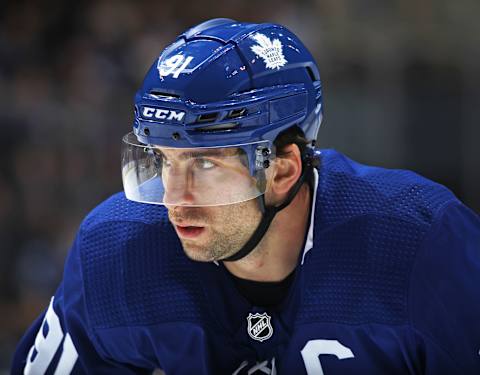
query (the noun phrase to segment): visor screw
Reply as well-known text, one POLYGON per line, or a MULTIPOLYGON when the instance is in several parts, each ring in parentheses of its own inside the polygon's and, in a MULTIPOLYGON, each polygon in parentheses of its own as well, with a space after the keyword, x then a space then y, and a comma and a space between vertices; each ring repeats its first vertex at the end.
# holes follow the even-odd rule
POLYGON ((176 132, 172 134, 173 141, 174 140, 179 140, 180 138, 180 134, 176 132))
POLYGON ((270 166, 270 161, 268 160, 264 160, 263 163, 263 168, 266 169, 270 166))
POLYGON ((150 134, 150 132, 149 128, 145 128, 144 130, 144 134, 147 136, 151 135, 150 134))
POLYGON ((264 148, 262 151, 262 155, 265 157, 269 156, 270 154, 270 150, 268 148, 264 148))

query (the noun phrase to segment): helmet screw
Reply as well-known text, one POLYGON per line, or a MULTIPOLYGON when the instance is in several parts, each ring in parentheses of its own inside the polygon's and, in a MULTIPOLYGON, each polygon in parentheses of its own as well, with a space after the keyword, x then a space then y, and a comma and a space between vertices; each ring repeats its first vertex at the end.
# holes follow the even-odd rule
POLYGON ((268 148, 264 148, 262 151, 262 155, 265 157, 269 156, 270 154, 270 150, 268 148))
POLYGON ((179 140, 180 138, 180 134, 177 132, 173 133, 172 136, 173 140, 179 140))
POLYGON ((144 130, 144 134, 148 136, 150 135, 150 131, 149 128, 145 128, 144 130))
POLYGON ((270 166, 270 161, 268 160, 264 160, 263 163, 263 168, 266 169, 270 166))

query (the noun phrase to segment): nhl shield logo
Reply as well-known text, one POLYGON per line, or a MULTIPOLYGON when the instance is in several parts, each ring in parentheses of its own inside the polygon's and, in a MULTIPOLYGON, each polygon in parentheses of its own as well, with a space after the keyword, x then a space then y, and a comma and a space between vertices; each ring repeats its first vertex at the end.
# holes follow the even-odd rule
POLYGON ((250 313, 247 318, 248 325, 247 330, 250 337, 255 340, 262 342, 268 339, 272 336, 273 332, 273 328, 271 324, 271 317, 267 313, 257 314, 259 313, 252 314, 250 313))

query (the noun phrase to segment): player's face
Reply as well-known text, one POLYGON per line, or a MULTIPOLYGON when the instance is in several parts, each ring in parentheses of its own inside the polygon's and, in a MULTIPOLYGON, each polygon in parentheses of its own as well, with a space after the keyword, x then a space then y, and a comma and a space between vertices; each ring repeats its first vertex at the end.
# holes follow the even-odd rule
POLYGON ((165 186, 165 202, 173 202, 177 204, 166 204, 170 219, 182 243, 185 252, 191 259, 199 261, 210 261, 223 259, 237 252, 248 240, 260 222, 261 214, 255 200, 251 199, 238 203, 230 204, 194 207, 197 201, 204 202, 209 200, 234 201, 240 201, 244 192, 250 191, 253 181, 245 164, 240 157, 232 157, 233 150, 226 154, 213 154, 190 157, 194 152, 163 150, 162 154, 164 158, 162 174, 165 186))

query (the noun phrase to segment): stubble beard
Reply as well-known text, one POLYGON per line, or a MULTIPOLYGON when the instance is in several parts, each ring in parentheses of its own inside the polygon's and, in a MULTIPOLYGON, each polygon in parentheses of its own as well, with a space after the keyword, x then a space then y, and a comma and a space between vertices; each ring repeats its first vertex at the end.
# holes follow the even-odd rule
POLYGON ((186 222, 196 222, 204 224, 206 232, 200 240, 180 238, 185 254, 191 259, 195 261, 207 262, 212 261, 219 261, 228 257, 238 252, 250 238, 259 224, 262 215, 255 200, 251 200, 245 202, 229 205, 214 207, 185 207, 180 210, 174 209, 168 209, 169 219, 178 222, 182 220, 186 222))

